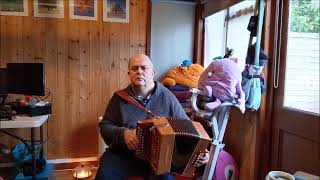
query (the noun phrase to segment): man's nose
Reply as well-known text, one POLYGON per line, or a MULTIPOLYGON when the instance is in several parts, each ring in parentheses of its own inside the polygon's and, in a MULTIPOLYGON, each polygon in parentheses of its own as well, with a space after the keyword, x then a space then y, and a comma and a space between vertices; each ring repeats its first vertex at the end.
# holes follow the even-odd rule
POLYGON ((143 71, 141 67, 138 67, 137 72, 137 73, 141 74, 143 71))

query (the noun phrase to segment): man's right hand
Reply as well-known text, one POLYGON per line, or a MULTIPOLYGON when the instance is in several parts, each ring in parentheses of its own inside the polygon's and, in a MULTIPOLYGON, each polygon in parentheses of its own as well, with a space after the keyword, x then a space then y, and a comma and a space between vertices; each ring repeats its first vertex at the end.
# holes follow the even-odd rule
POLYGON ((130 150, 136 150, 138 147, 139 141, 136 135, 136 130, 134 129, 135 130, 131 130, 127 129, 126 131, 125 129, 124 136, 124 140, 127 146, 130 150))

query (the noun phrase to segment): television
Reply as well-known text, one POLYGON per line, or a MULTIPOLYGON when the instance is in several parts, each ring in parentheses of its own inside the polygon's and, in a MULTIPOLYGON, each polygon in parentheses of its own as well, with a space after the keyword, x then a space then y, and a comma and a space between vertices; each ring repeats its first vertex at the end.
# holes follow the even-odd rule
POLYGON ((44 96, 45 94, 45 87, 44 68, 44 64, 42 63, 7 63, 8 91, 8 93, 29 95, 44 96))
POLYGON ((0 68, 0 95, 6 95, 8 93, 7 90, 7 69, 5 68, 0 68))

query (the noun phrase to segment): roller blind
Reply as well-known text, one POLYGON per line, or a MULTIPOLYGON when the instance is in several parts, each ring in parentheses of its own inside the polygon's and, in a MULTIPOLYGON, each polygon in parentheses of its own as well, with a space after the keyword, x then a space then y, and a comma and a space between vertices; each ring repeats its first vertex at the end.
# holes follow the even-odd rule
POLYGON ((205 18, 211 15, 227 8, 244 0, 207 0, 202 2, 204 2, 204 14, 203 12, 204 18, 205 18))

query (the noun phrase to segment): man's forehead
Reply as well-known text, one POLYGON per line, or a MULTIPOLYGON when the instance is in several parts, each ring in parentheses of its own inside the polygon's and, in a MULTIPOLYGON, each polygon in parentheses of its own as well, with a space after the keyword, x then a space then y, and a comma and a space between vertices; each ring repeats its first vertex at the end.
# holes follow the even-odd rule
POLYGON ((144 66, 151 67, 152 65, 150 61, 151 60, 145 59, 132 59, 131 64, 131 66, 144 66))

